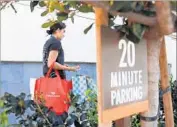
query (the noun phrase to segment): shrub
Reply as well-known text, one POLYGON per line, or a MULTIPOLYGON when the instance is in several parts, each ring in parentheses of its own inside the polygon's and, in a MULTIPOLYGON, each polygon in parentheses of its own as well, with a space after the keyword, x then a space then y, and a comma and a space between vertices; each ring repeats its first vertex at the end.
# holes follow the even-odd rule
MULTIPOLYGON (((18 96, 14 96, 11 94, 7 93, 6 92, 2 98, 1 96, 0 105, 0 123, 1 127, 6 127, 8 123, 8 114, 12 113, 15 114, 19 127, 23 126, 28 127, 37 127, 35 126, 42 127, 70 127, 68 126, 74 123, 75 123, 76 127, 96 127, 98 126, 98 122, 97 101, 97 96, 96 92, 92 91, 92 90, 88 89, 85 94, 86 94, 86 99, 83 103, 79 104, 78 103, 77 104, 79 96, 74 96, 72 93, 70 94, 71 98, 71 105, 68 112, 67 118, 63 126, 58 124, 56 114, 41 104, 40 105, 35 103, 34 101, 29 99, 30 96, 26 96, 25 93, 22 93, 18 96)), ((177 81, 173 81, 171 77, 170 83, 171 87, 171 88, 173 107, 175 127, 177 126, 177 81)), ((162 98, 159 98, 160 109, 159 120, 159 125, 160 127, 164 127, 165 125, 165 119, 162 98)), ((132 121, 132 127, 140 127, 140 116, 135 114, 132 118, 131 123, 132 121)), ((8 125, 9 127, 13 127, 17 126, 17 124, 15 125, 8 125)), ((113 121, 113 125, 114 127, 114 123, 113 121)))

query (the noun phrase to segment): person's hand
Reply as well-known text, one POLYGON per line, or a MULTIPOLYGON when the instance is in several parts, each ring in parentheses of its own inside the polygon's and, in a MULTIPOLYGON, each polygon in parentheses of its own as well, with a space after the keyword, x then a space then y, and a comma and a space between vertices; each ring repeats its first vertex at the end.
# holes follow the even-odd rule
POLYGON ((77 66, 70 67, 70 71, 74 71, 74 72, 80 69, 80 66, 79 65, 77 66))
POLYGON ((66 67, 70 67, 66 64, 65 65, 66 67))

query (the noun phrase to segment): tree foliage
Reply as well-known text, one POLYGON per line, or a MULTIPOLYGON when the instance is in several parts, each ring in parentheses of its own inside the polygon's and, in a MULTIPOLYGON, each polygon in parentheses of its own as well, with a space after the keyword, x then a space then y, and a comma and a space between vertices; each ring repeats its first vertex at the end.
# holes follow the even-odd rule
MULTIPOLYGON (((48 13, 52 13, 55 12, 56 14, 56 19, 51 19, 42 25, 43 28, 46 28, 51 26, 52 24, 70 19, 74 22, 74 17, 78 12, 87 13, 94 13, 94 10, 92 6, 86 3, 78 1, 62 1, 54 0, 51 0, 47 1, 41 1, 39 2, 39 6, 44 7, 47 9, 40 15, 43 16, 44 16, 48 14, 48 13)), ((138 13, 143 14, 149 16, 154 16, 155 14, 154 7, 151 1, 146 2, 140 1, 110 1, 111 10, 115 10, 119 12, 129 12, 129 11, 138 13)), ((143 37, 144 33, 147 28, 147 26, 140 24, 136 23, 132 23, 127 20, 129 19, 124 19, 124 24, 120 26, 115 23, 116 16, 111 16, 113 15, 109 14, 109 27, 110 27, 117 30, 122 32, 128 39, 136 43, 138 43, 141 39, 143 37)), ((84 31, 85 34, 92 28, 93 24, 92 24, 89 26, 84 31)), ((36 1, 32 1, 30 5, 34 5, 32 9, 31 7, 31 11, 33 11, 35 6, 36 6, 36 1)))
MULTIPOLYGON (((55 13, 57 17, 50 19, 44 23, 42 25, 43 28, 47 28, 57 22, 61 22, 69 19, 70 20, 74 23, 74 19, 77 13, 81 12, 84 13, 94 13, 94 9, 91 5, 86 2, 82 1, 59 0, 46 0, 38 1, 34 0, 30 2, 30 8, 32 13, 34 11, 36 6, 40 6, 41 8, 45 8, 45 11, 41 13, 41 16, 46 16, 51 13, 55 13)), ((119 1, 109 0, 109 5, 110 11, 114 11, 126 13, 127 12, 131 12, 139 14, 150 17, 155 17, 156 13, 153 1, 119 1)), ((145 33, 145 32, 149 27, 140 23, 134 22, 125 17, 123 23, 123 25, 120 25, 116 24, 115 20, 117 16, 113 15, 110 12, 109 17, 109 27, 114 29, 122 33, 121 35, 126 37, 130 40, 135 43, 138 43, 143 37, 145 33)), ((15 7, 13 6, 13 2, 1 2, 0 10, 1 10, 6 7, 9 3, 13 8, 15 11, 15 7)), ((171 1, 171 3, 173 11, 176 11, 176 1, 171 1)), ((85 34, 92 28, 93 24, 90 24, 84 31, 85 34)), ((176 20, 176 18, 173 19, 176 20)))
MULTIPOLYGON (((71 98, 71 105, 69 109, 67 118, 64 125, 60 125, 58 120, 56 114, 42 104, 39 105, 32 100, 31 100, 27 97, 26 97, 25 93, 21 93, 20 95, 16 96, 13 95, 8 93, 5 93, 3 97, 1 97, 0 106, 1 106, 0 111, 0 126, 3 127, 23 127, 21 126, 30 127, 34 127, 38 125, 38 127, 67 127, 72 124, 75 123, 77 127, 97 127, 98 123, 97 101, 97 94, 93 91, 89 89, 88 89, 85 94, 86 94, 86 99, 83 103, 79 104, 77 103, 78 101, 79 96, 74 96, 72 93, 70 94, 71 98), (8 125, 8 119, 7 115, 14 113, 19 124, 8 125)), ((177 83, 176 79, 175 82, 171 77, 170 82, 172 97, 175 127, 176 125, 177 127, 177 120, 176 122, 177 114, 177 102, 176 104, 177 98, 177 83)), ((164 127, 165 125, 165 116, 164 112, 163 105, 162 97, 159 98, 160 103, 159 114, 159 125, 160 127, 164 127)), ((132 127, 140 127, 140 119, 139 115, 136 115, 132 116, 132 127)))

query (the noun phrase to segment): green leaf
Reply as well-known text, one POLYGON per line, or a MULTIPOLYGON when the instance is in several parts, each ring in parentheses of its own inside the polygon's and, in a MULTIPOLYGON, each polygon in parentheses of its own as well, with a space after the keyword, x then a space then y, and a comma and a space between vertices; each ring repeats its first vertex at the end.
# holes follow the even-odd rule
POLYGON ((18 124, 11 124, 6 127, 22 127, 22 125, 18 124))
POLYGON ((132 10, 132 2, 134 1, 114 1, 113 5, 111 6, 111 10, 115 10, 121 12, 127 12, 132 10))
POLYGON ((60 16, 67 16, 68 18, 68 13, 62 12, 60 12, 55 15, 60 16))
POLYGON ((133 23, 132 27, 132 31, 136 37, 139 37, 137 38, 142 39, 142 37, 145 31, 145 26, 141 24, 135 23, 133 23))
POLYGON ((31 1, 30 4, 30 8, 32 13, 34 11, 34 7, 38 5, 37 4, 40 2, 38 1, 31 1))
POLYGON ((0 122, 2 126, 2 127, 6 127, 8 124, 8 117, 6 113, 7 112, 2 112, 0 115, 0 119, 1 121, 0 122))
MULTIPOLYGON (((66 120, 67 125, 71 126, 74 122, 74 119, 71 118, 71 116, 68 116, 68 118, 66 120)), ((64 125, 64 127, 65 127, 65 126, 64 125)))
POLYGON ((115 24, 113 19, 109 19, 109 26, 111 27, 115 25, 113 24, 115 24))
POLYGON ((50 0, 48 6, 49 13, 53 12, 55 9, 55 7, 54 7, 56 3, 56 1, 54 0, 50 0))
POLYGON ((85 13, 92 12, 93 12, 93 9, 91 5, 90 7, 86 5, 82 5, 78 10, 81 12, 85 13))
POLYGON ((80 117, 80 121, 85 121, 87 118, 87 114, 86 113, 82 113, 80 117))
POLYGON ((71 6, 69 7, 77 8, 77 1, 68 1, 68 4, 71 6))
POLYGON ((76 112, 76 108, 74 106, 70 106, 68 112, 70 114, 74 112, 75 110, 76 112))
POLYGON ((40 1, 39 4, 40 8, 41 7, 47 6, 46 5, 44 1, 40 1))
POLYGON ((21 93, 18 97, 17 95, 18 98, 24 100, 26 96, 26 94, 25 93, 21 93))
POLYGON ((44 11, 42 14, 41 12, 41 16, 46 16, 48 14, 48 10, 44 11))
POLYGON ((143 37, 144 33, 146 29, 146 26, 142 25, 143 24, 133 23, 132 27, 129 29, 129 33, 126 35, 127 39, 128 39, 133 42, 135 43, 139 43, 140 41, 143 37))
POLYGON ((91 25, 87 27, 84 31, 84 34, 87 34, 88 32, 92 27, 94 23, 91 24, 91 25))
POLYGON ((58 22, 61 22, 69 18, 67 17, 69 16, 58 16, 57 19, 58 22))
POLYGON ((115 0, 110 0, 110 2, 109 2, 111 6, 113 5, 114 1, 115 0))
POLYGON ((43 24, 42 23, 42 28, 47 28, 53 25, 54 22, 50 21, 48 22, 47 22, 43 24))
POLYGON ((64 6, 59 3, 55 3, 53 6, 56 10, 63 11, 65 10, 64 6))
POLYGON ((52 6, 49 8, 48 7, 48 11, 51 13, 56 9, 52 6))
POLYGON ((140 13, 144 8, 144 2, 142 1, 135 1, 132 3, 132 7, 134 11, 140 13))
POLYGON ((91 93, 92 92, 89 88, 85 93, 86 96, 88 97, 91 93))
POLYGON ((144 15, 149 16, 155 16, 156 14, 156 12, 154 11, 146 10, 142 10, 142 12, 140 12, 144 15))
POLYGON ((1 109, 4 105, 4 101, 0 99, 0 107, 1 109))

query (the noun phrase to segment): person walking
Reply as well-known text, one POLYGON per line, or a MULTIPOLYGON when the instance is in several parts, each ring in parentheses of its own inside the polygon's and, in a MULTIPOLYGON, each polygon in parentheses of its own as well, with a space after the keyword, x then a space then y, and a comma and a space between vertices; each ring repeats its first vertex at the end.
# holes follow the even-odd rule
MULTIPOLYGON (((50 37, 46 42, 43 47, 43 73, 45 77, 49 69, 52 65, 53 63, 53 68, 51 74, 50 72, 50 77, 52 78, 56 77, 55 70, 57 70, 59 74, 59 75, 62 79, 66 79, 66 76, 65 71, 76 71, 81 67, 77 66, 68 66, 64 64, 65 61, 64 52, 61 41, 64 37, 66 25, 64 23, 60 22, 52 25, 49 30, 47 30, 48 35, 50 35, 50 37)), ((65 111, 62 115, 58 115, 54 124, 54 126, 60 125, 64 125, 64 123, 68 115, 65 111)))
POLYGON ((50 27, 50 30, 47 30, 47 33, 52 36, 45 42, 43 49, 43 74, 46 75, 50 66, 55 62, 54 65, 53 69, 50 75, 52 76, 50 77, 54 77, 55 75, 55 74, 54 70, 58 70, 59 74, 62 79, 66 79, 66 76, 65 71, 76 71, 81 67, 77 66, 70 67, 64 64, 65 61, 64 56, 64 50, 63 50, 61 41, 64 37, 65 30, 66 26, 64 23, 60 22, 61 23, 56 23, 50 27))

